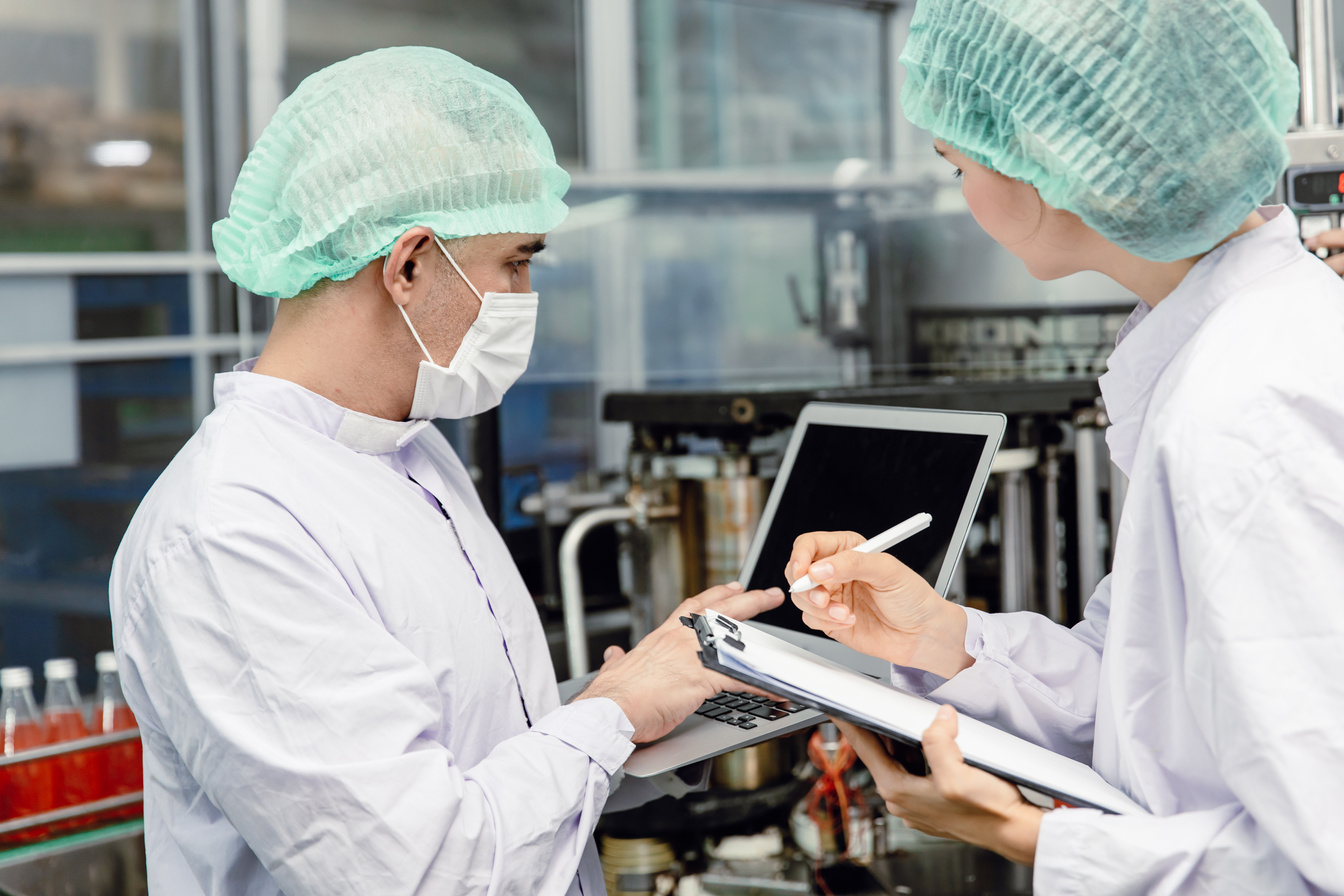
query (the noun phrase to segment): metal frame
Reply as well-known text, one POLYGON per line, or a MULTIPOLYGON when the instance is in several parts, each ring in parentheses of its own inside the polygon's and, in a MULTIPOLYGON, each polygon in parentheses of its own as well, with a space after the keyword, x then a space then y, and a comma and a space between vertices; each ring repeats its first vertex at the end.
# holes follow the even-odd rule
MULTIPOLYGON (((132 805, 143 801, 143 791, 135 791, 99 800, 82 803, 45 812, 28 815, 0 822, 0 836, 35 827, 132 805)), ((138 727, 108 734, 82 738, 54 745, 27 750, 0 758, 0 768, 91 750, 141 739, 138 727)))

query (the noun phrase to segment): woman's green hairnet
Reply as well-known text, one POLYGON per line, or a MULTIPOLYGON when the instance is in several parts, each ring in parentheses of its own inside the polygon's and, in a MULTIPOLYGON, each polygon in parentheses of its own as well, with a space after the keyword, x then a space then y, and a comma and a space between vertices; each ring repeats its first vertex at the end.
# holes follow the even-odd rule
POLYGON ((214 244, 221 268, 235 283, 260 296, 290 298, 324 279, 346 280, 382 254, 410 227, 428 226, 445 239, 496 233, 544 233, 555 228, 568 212, 563 200, 570 178, 556 163, 551 143, 531 109, 510 84, 446 51, 422 46, 375 50, 332 65, 306 78, 278 109, 242 166, 226 217, 213 225, 214 244))
POLYGON ((1148 260, 1171 261, 1205 252, 1230 234, 1273 191, 1289 160, 1284 135, 1298 107, 1298 75, 1279 33, 1256 0, 918 0, 902 61, 908 72, 901 98, 908 119, 981 164, 1036 187, 1046 204, 1072 212, 1112 242, 1148 260))

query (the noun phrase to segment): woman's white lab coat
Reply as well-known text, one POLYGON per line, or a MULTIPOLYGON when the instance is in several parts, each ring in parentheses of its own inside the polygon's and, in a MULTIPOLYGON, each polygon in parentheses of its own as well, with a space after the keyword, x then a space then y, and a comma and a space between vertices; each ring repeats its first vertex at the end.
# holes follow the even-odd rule
POLYGON ((1081 760, 1150 809, 1153 817, 1118 817, 1074 808, 1045 815, 1033 875, 1037 896, 1127 894, 1344 894, 1344 283, 1300 245, 1291 212, 1266 208, 1271 221, 1212 252, 1152 311, 1142 304, 1127 324, 1100 384, 1112 424, 1107 435, 1113 459, 1131 478, 1111 573, 1090 598, 1083 622, 1069 630, 1033 614, 969 614, 967 646, 976 664, 949 681, 897 667, 896 681, 1081 760))

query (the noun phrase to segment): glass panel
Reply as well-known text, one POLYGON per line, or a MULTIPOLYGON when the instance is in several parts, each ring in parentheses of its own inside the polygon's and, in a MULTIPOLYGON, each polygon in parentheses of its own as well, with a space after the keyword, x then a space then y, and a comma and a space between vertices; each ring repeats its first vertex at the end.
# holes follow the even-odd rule
POLYGON ((788 165, 827 167, 846 158, 881 159, 883 131, 881 41, 884 16, 878 11, 814 2, 756 2, 752 0, 641 0, 638 6, 640 129, 641 162, 648 169, 788 165))
POLYGON ((708 387, 762 383, 837 383, 840 377, 838 355, 812 328, 801 323, 790 304, 788 280, 795 277, 808 308, 816 308, 816 243, 813 217, 808 214, 729 212, 717 215, 669 214, 641 221, 639 242, 642 261, 643 325, 647 382, 652 389, 685 386, 708 387))
POLYGON ((76 466, 0 471, 0 663, 38 666, 46 657, 66 655, 77 657, 82 671, 81 688, 91 689, 93 652, 112 647, 107 618, 107 584, 113 557, 136 507, 165 466, 193 432, 190 359, 174 358, 148 361, 78 364, 77 369, 81 456, 76 466))
MULTIPOLYGON (((795 280, 802 308, 813 315, 819 304, 817 217, 807 210, 772 210, 711 193, 682 197, 675 209, 651 209, 595 226, 567 225, 550 235, 547 248, 532 265, 532 283, 541 296, 537 334, 527 373, 506 395, 501 408, 501 434, 505 466, 542 465, 549 480, 562 481, 598 465, 598 422, 601 396, 610 391, 684 387, 711 388, 759 384, 832 385, 842 381, 841 352, 793 307, 788 281, 795 280)), ((613 203, 575 190, 570 196, 576 222, 594 214, 584 206, 613 203)))
POLYGON ((191 402, 191 367, 189 358, 81 364, 79 369, 81 440, 84 464, 154 465, 154 475, 170 461, 194 431, 191 402))
POLYGON ((561 165, 574 166, 579 156, 576 4, 567 0, 455 0, 450 4, 433 0, 290 0, 286 8, 286 87, 291 92, 304 77, 332 63, 369 50, 393 46, 418 45, 444 48, 512 83, 532 107, 548 133, 561 165))
POLYGON ((85 276, 76 279, 77 329, 79 339, 119 338, 148 336, 188 335, 190 328, 187 277, 183 275, 173 276, 140 276, 85 276))
POLYGON ((75 0, 69 3, 0 3, 0 251, 89 251, 182 249, 185 244, 185 192, 183 176, 178 7, 176 0, 75 0))

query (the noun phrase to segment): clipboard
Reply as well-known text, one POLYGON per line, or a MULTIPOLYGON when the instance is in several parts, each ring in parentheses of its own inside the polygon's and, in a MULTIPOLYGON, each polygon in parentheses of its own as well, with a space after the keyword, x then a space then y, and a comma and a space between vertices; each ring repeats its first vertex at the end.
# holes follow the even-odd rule
MULTIPOLYGON (((709 610, 682 620, 696 630, 702 665, 742 682, 917 748, 939 704, 873 679, 805 651, 749 624, 709 610)), ((958 745, 967 764, 1074 807, 1094 808, 1114 815, 1148 815, 1148 811, 1109 783, 1088 766, 965 715, 959 717, 958 745)))

